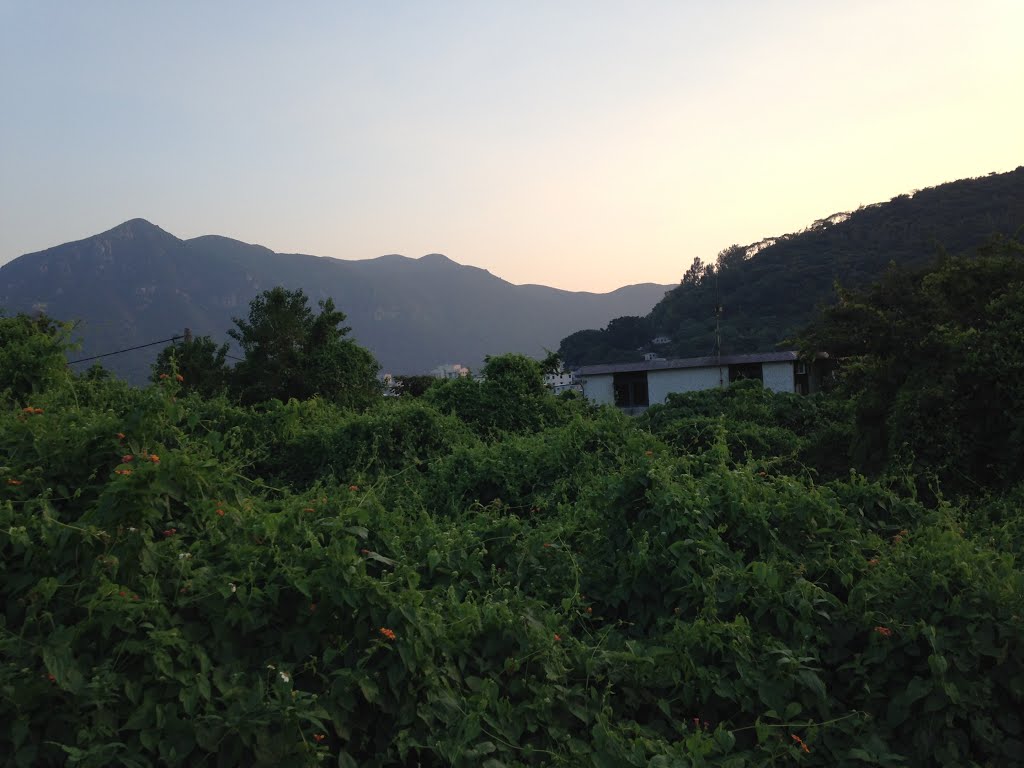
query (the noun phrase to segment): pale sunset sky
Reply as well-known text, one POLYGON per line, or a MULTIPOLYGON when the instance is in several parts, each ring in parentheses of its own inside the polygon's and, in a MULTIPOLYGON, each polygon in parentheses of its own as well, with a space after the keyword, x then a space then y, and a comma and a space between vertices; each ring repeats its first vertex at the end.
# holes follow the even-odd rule
POLYGON ((512 281, 599 292, 636 282, 676 283, 696 255, 707 261, 727 246, 802 229, 817 218, 955 179, 1011 170, 1024 163, 1024 0, 651 1, 275 2, 138 2, 134 0, 0 0, 0 261, 100 232, 131 218, 143 217, 182 238, 219 233, 274 249, 351 259, 439 252, 512 281))

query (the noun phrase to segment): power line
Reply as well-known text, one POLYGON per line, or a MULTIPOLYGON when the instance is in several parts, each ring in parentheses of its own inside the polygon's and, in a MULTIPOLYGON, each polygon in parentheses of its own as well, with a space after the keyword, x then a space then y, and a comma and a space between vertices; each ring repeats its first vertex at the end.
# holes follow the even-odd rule
POLYGON ((93 360, 120 354, 156 345, 175 341, 184 338, 184 336, 179 335, 170 338, 128 348, 89 357, 73 361, 69 361, 69 365, 93 360))

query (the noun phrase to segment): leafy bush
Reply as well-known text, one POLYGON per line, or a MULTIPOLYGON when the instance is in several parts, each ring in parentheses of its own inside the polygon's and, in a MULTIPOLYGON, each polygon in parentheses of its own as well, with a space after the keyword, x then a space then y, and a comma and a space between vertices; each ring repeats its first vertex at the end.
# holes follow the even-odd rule
POLYGON ((814 464, 813 445, 843 427, 843 409, 824 401, 778 397, 746 384, 711 396, 677 398, 644 421, 555 399, 535 387, 531 367, 509 358, 484 383, 448 383, 415 400, 389 399, 359 413, 317 398, 248 407, 187 394, 173 377, 140 391, 111 380, 71 380, 0 414, 0 714, 0 755, 11 766, 283 765, 474 766, 1012 765, 1024 761, 1020 716, 1024 703, 1024 574, 1020 567, 1020 490, 964 506, 920 503, 913 488, 846 474, 826 482, 797 468, 814 464), (475 386, 465 403, 451 395, 475 386))

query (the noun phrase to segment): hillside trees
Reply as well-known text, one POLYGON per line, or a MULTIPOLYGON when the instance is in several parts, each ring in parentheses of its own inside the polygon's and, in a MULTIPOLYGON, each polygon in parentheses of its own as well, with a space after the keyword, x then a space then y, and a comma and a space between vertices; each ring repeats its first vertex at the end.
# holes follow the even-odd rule
POLYGON ((879 470, 900 460, 909 461, 917 473, 935 472, 949 491, 970 492, 989 487, 1002 487, 1017 481, 1024 456, 1024 350, 1024 247, 1018 241, 1000 241, 983 250, 977 258, 946 257, 932 270, 912 271, 893 267, 874 287, 862 292, 843 291, 837 304, 803 335, 802 345, 808 350, 826 350, 843 361, 840 393, 856 399, 856 438, 853 455, 864 470, 879 470))
POLYGON ((234 318, 237 327, 228 334, 240 344, 246 358, 235 367, 231 386, 244 404, 272 400, 306 399, 317 395, 341 405, 357 408, 365 407, 379 395, 380 387, 377 377, 379 366, 372 354, 346 337, 350 329, 342 325, 346 317, 329 298, 319 302, 320 313, 314 313, 303 290, 290 291, 280 286, 262 293, 251 302, 248 319, 234 318))
MULTIPOLYGON (((673 345, 660 351, 668 356, 683 357, 706 355, 715 343, 716 306, 723 305, 720 321, 721 347, 726 354, 774 350, 777 344, 815 320, 820 307, 832 301, 834 281, 859 289, 878 279, 891 261, 915 269, 934 264, 940 246, 951 253, 965 253, 977 248, 994 234, 1019 232, 1024 224, 1024 166, 1008 173, 950 183, 819 220, 800 232, 770 237, 747 245, 732 245, 719 253, 713 272, 694 263, 678 285, 668 292, 646 318, 656 333, 672 336, 673 345)), ((579 331, 564 338, 558 351, 569 366, 636 360, 636 348, 612 343, 611 322, 606 330, 579 331)))

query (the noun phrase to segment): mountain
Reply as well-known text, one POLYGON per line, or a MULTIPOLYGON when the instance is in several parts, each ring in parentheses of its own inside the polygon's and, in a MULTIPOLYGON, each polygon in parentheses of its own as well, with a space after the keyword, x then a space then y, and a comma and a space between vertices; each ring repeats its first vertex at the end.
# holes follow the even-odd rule
POLYGON ((731 354, 772 351, 814 319, 820 307, 834 302, 836 282, 848 288, 862 287, 880 277, 890 263, 911 267, 926 266, 944 252, 954 254, 973 252, 995 236, 1020 237, 1024 232, 1024 165, 1011 172, 952 182, 818 220, 802 232, 773 237, 745 246, 734 245, 721 252, 713 264, 696 259, 683 278, 646 316, 618 317, 600 330, 581 330, 563 339, 558 352, 569 365, 633 361, 650 349, 666 357, 693 357, 711 354, 716 348, 716 333, 720 333, 722 353, 731 354), (669 341, 653 346, 655 337, 668 337, 669 341), (716 330, 716 309, 722 307, 716 330))
MULTIPOLYGON (((438 253, 415 259, 397 255, 352 261, 298 254, 280 254, 263 247, 213 235, 183 240, 142 219, 133 219, 98 235, 17 258, 0 269, 0 305, 6 313, 39 310, 59 319, 79 320, 75 335, 83 341, 78 359, 180 335, 187 326, 194 333, 225 341, 234 316, 246 317, 250 300, 262 291, 278 285, 303 289, 314 301, 330 297, 347 314, 353 337, 377 356, 386 372, 419 373, 449 362, 479 367, 486 355, 517 351, 539 357, 575 327, 603 324, 616 315, 648 312, 670 286, 647 284, 631 285, 606 294, 565 291, 537 285, 515 286, 479 268, 459 264, 438 253)), ((161 345, 104 359, 102 364, 131 381, 143 381, 161 345)))

